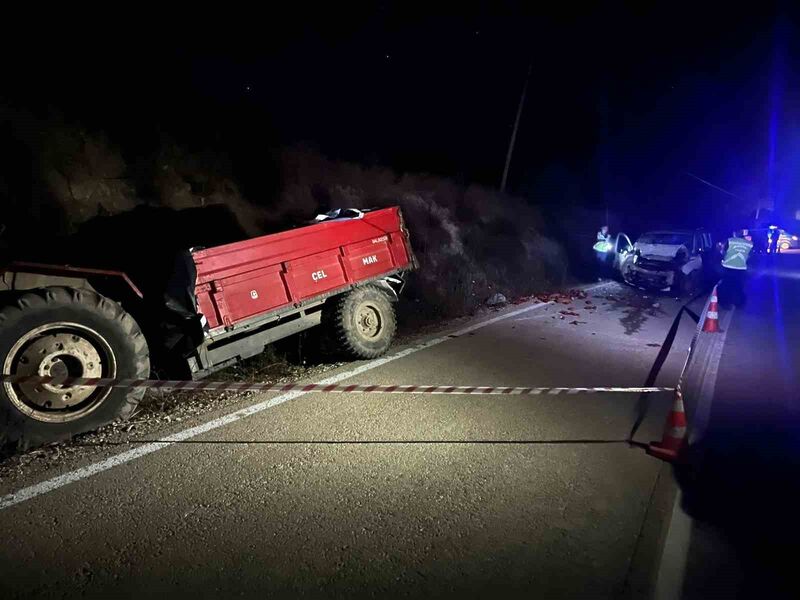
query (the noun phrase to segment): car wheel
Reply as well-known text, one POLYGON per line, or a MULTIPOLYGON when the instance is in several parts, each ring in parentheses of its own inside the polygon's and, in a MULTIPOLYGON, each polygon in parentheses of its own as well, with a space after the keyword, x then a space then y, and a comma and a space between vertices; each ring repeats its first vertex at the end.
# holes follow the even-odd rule
POLYGON ((627 265, 623 267, 621 275, 624 282, 629 285, 633 285, 633 266, 627 265))

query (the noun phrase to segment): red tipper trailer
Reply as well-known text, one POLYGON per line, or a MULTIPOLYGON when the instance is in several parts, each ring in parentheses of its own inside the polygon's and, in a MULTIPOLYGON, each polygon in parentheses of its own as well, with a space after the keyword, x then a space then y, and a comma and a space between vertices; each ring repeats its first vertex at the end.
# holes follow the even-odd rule
MULTIPOLYGON (((318 325, 324 325, 326 339, 342 353, 357 358, 373 358, 387 351, 397 329, 393 303, 404 285, 403 274, 417 267, 400 210, 394 207, 369 211, 346 210, 347 218, 335 218, 287 231, 164 258, 162 266, 176 262, 169 281, 145 291, 123 271, 30 263, 13 263, 0 270, 0 364, 7 375, 61 375, 69 377, 147 378, 152 366, 160 373, 182 372, 194 379, 259 353, 272 342, 318 325)), ((0 444, 13 443, 24 447, 62 439, 130 415, 144 392, 139 388, 68 388, 50 385, 1 383, 0 392, 0 444)))
MULTIPOLYGON (((357 218, 334 219, 295 229, 213 248, 198 250, 191 253, 197 269, 196 293, 198 310, 205 318, 208 330, 205 341, 190 360, 192 373, 202 374, 263 351, 265 344, 323 322, 323 305, 331 298, 371 284, 391 301, 396 299, 402 285, 402 274, 416 266, 399 207, 359 213, 357 218)), ((381 315, 380 307, 354 307, 355 329, 375 337, 394 336, 394 315, 381 315), (390 328, 381 333, 373 330, 382 326, 390 328)), ((367 350, 357 343, 347 351, 359 357, 373 357, 385 351, 384 343, 367 350)))
POLYGON ((411 268, 412 258, 407 233, 404 229, 399 209, 395 207, 363 213, 363 218, 331 220, 291 230, 213 248, 199 250, 192 253, 197 269, 196 293, 200 312, 205 316, 212 332, 220 328, 230 328, 252 317, 291 306, 298 307, 304 303, 346 290, 356 284, 391 275, 411 268))

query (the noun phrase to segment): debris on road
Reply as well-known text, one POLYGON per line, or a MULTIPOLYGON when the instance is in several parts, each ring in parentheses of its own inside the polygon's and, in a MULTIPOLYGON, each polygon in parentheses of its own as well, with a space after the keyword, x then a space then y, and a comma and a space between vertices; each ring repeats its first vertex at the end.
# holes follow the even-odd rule
POLYGON ((586 321, 582 321, 574 320, 569 323, 572 325, 587 324, 587 322, 586 321))
POLYGON ((584 300, 588 298, 588 293, 582 290, 573 289, 562 292, 541 292, 534 295, 536 299, 542 302, 550 302, 564 304, 570 304, 577 300, 584 300))
POLYGON ((538 298, 534 295, 526 295, 517 297, 510 301, 511 304, 516 305, 523 304, 529 302, 534 299, 538 298))
POLYGON ((567 316, 573 316, 577 317, 581 315, 580 314, 576 312, 566 310, 562 310, 561 312, 560 310, 560 314, 567 316))

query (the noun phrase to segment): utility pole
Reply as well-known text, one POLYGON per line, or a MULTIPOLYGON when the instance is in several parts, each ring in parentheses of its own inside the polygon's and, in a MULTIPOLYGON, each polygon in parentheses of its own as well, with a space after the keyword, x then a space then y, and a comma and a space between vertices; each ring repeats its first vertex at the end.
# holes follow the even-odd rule
POLYGON ((506 158, 505 165, 502 177, 500 188, 501 193, 505 193, 508 175, 517 133, 526 96, 529 81, 532 70, 532 59, 529 63, 523 88, 518 107, 506 158))

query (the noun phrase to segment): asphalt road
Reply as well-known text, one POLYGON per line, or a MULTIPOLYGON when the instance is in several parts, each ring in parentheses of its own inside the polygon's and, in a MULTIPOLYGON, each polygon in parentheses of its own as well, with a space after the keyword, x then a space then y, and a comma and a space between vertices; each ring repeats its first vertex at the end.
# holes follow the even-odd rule
MULTIPOLYGON (((0 511, 0 589, 2 597, 127 597, 158 594, 199 597, 240 596, 248 597, 525 596, 555 598, 636 596, 634 581, 647 581, 654 561, 644 558, 647 531, 659 531, 651 506, 663 464, 624 442, 636 415, 638 396, 621 394, 497 397, 308 394, 292 398, 276 395, 248 399, 242 406, 256 406, 258 412, 222 425, 217 414, 164 431, 158 439, 207 422, 207 430, 180 443, 87 449, 47 472, 0 483, 0 495, 33 492, 0 511), (120 453, 144 447, 149 453, 110 468, 120 453), (47 492, 30 486, 59 476, 47 492)), ((592 290, 593 311, 580 299, 571 306, 524 304, 488 314, 458 328, 396 349, 393 360, 345 365, 337 374, 349 383, 540 386, 642 386, 679 305, 672 299, 649 297, 614 283, 592 290), (562 319, 562 309, 579 313, 562 319)), ((671 395, 655 395, 637 439, 659 439, 671 395)), ((656 385, 673 385, 694 325, 687 321, 656 385)))
POLYGON ((727 321, 713 387, 705 401, 709 412, 690 447, 685 466, 677 472, 683 496, 682 509, 691 519, 682 594, 683 598, 794 598, 798 596, 797 574, 793 559, 800 531, 797 503, 800 496, 800 351, 800 254, 789 253, 771 257, 756 257, 751 264, 746 289, 746 305, 722 311, 723 321, 727 321))

